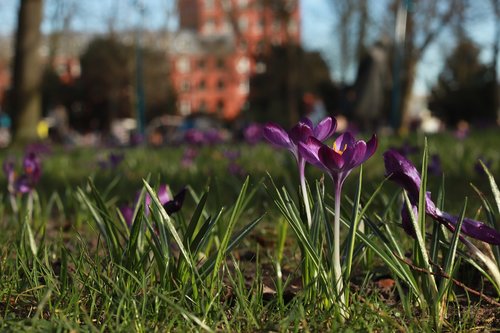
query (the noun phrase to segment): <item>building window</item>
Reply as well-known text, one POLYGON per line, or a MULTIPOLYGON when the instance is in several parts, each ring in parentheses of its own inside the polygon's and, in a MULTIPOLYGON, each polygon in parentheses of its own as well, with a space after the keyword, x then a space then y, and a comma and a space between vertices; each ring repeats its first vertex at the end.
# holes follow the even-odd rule
POLYGON ((186 73, 190 71, 190 62, 188 58, 184 57, 177 59, 176 66, 177 70, 181 73, 186 73))
POLYGON ((186 116, 184 115, 189 115, 191 112, 191 105, 190 101, 185 100, 180 102, 179 110, 180 114, 186 116))
POLYGON ((182 91, 180 92, 189 92, 190 90, 190 82, 186 80, 184 81, 182 81, 180 90, 182 91))
POLYGON ((205 90, 206 88, 206 84, 205 80, 202 79, 202 81, 201 79, 198 86, 199 90, 205 90))
POLYGON ((216 65, 218 69, 224 69, 225 67, 225 62, 223 58, 218 58, 216 62, 216 65))
POLYGON ((216 112, 219 114, 223 114, 224 110, 224 107, 225 105, 223 100, 219 100, 216 105, 216 112))
POLYGON ((205 69, 206 65, 206 60, 204 59, 200 59, 198 62, 198 68, 201 69, 205 69))
POLYGON ((217 86, 218 90, 224 90, 225 86, 225 82, 221 79, 220 78, 217 82, 217 86))

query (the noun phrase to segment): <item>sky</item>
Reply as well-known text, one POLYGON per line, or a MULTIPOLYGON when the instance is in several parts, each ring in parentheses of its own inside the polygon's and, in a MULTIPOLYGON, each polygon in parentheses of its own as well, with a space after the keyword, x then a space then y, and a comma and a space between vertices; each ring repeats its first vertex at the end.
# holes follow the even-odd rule
MULTIPOLYGON (((333 80, 339 80, 339 70, 336 58, 338 47, 338 41, 335 37, 335 28, 336 19, 331 6, 332 0, 300 0, 301 14, 302 44, 306 49, 320 51, 329 62, 333 80)), ((136 4, 139 0, 87 0, 77 1, 76 14, 71 24, 71 28, 82 31, 96 32, 107 31, 111 17, 116 17, 115 29, 132 28, 139 22, 139 13, 136 4)), ((415 94, 424 94, 429 91, 443 65, 443 59, 453 46, 453 39, 450 35, 445 33, 427 51, 418 67, 417 76, 414 90, 415 94)), ((145 25, 147 29, 153 29, 166 28, 175 29, 177 22, 172 9, 173 0, 143 0, 145 11, 145 25)), ((470 23, 467 29, 470 35, 483 49, 481 56, 483 61, 490 61, 491 53, 489 46, 493 40, 493 23, 492 18, 487 18, 470 23)), ((10 34, 15 30, 17 9, 20 0, 0 0, 0 34, 10 34)), ((46 33, 55 27, 50 19, 54 12, 54 3, 62 0, 45 0, 45 12, 42 30, 46 33)), ((387 0, 369 0, 371 13, 377 20, 381 20, 387 8, 387 0)), ((347 79, 353 80, 356 72, 356 68, 349 68, 347 79)), ((478 0, 479 2, 487 4, 487 0, 478 0)), ((370 36, 374 41, 378 36, 370 36)))

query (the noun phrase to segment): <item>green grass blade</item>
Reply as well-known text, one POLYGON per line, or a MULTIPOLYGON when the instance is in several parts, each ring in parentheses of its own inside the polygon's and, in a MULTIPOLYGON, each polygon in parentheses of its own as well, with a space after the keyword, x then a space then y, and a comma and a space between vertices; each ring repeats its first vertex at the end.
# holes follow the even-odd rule
POLYGON ((444 268, 444 273, 450 277, 449 279, 444 279, 441 281, 437 301, 441 303, 441 301, 449 289, 452 282, 451 279, 453 274, 452 274, 455 269, 455 261, 461 228, 465 214, 466 209, 467 205, 467 198, 466 198, 457 224, 454 231, 445 261, 444 268))
POLYGON ((140 204, 140 209, 133 222, 132 225, 129 238, 125 246, 125 250, 123 256, 123 263, 124 267, 128 269, 132 269, 138 257, 137 248, 138 250, 139 237, 143 226, 144 206, 140 204))
POLYGON ((488 178, 493 195, 495 199, 495 201, 497 205, 498 213, 500 213, 500 191, 497 185, 493 176, 487 167, 483 162, 484 161, 479 160, 480 163, 488 178))
MULTIPOLYGON (((197 205, 186 230, 185 239, 185 246, 187 246, 191 241, 192 243, 195 237, 195 232, 201 220, 201 217, 208 197, 208 193, 206 191, 199 200, 197 205)), ((209 221, 210 218, 205 219, 209 221)))
MULTIPOLYGON (((228 244, 225 251, 221 256, 227 256, 253 229, 262 219, 264 217, 262 216, 252 221, 252 222, 247 225, 236 234, 231 240, 228 244)), ((217 251, 218 253, 212 255, 202 266, 200 270, 200 276, 203 278, 209 275, 213 271, 221 251, 217 251)))
MULTIPOLYGON (((78 192, 81 199, 86 206, 89 210, 93 219, 105 241, 111 258, 114 262, 118 262, 119 260, 122 249, 120 244, 115 233, 115 229, 103 210, 103 209, 107 210, 106 208, 102 208, 103 202, 98 203, 97 207, 90 200, 81 188, 78 188, 78 192)), ((94 193, 94 197, 100 201, 100 196, 96 193, 94 193)), ((94 187, 92 187, 92 192, 96 191, 94 187)))
POLYGON ((171 219, 160 202, 155 191, 151 187, 144 179, 143 183, 147 191, 151 197, 153 205, 152 209, 157 213, 158 213, 161 218, 161 224, 167 227, 170 234, 174 239, 178 246, 181 254, 188 263, 188 265, 192 268, 194 267, 190 257, 187 251, 184 246, 181 238, 177 232, 175 227, 173 224, 171 219))

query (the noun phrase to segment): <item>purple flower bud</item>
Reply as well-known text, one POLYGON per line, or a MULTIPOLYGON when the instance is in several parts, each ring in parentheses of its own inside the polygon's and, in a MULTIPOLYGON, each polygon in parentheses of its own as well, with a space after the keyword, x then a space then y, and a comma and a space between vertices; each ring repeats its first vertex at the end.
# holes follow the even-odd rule
MULTIPOLYGON (((174 214, 181 209, 185 198, 186 188, 184 188, 180 191, 172 198, 171 197, 169 188, 167 184, 162 184, 159 188, 157 194, 159 200, 165 209, 168 215, 174 214)), ((119 208, 125 220, 129 226, 132 224, 133 212, 139 201, 140 191, 136 196, 134 207, 126 205, 119 208)), ((144 199, 144 211, 147 216, 151 213, 149 208, 152 203, 152 199, 148 192, 146 193, 144 199)))

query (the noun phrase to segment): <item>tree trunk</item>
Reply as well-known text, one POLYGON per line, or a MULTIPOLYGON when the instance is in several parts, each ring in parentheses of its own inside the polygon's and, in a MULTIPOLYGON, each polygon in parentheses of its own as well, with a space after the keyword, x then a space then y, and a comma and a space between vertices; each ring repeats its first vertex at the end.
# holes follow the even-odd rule
POLYGON ((18 24, 16 38, 14 65, 13 100, 13 106, 12 113, 14 125, 14 137, 16 141, 25 142, 33 141, 37 139, 37 125, 41 115, 41 95, 40 88, 42 72, 42 66, 39 54, 39 50, 41 37, 40 30, 40 26, 42 18, 43 4, 43 0, 21 0, 18 15, 18 24))

